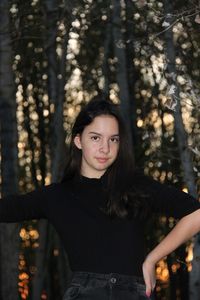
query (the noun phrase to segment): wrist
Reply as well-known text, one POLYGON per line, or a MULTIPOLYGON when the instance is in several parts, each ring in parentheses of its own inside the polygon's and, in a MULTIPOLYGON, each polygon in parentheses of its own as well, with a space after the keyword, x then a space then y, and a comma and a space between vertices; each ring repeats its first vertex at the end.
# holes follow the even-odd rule
POLYGON ((150 252, 146 257, 145 260, 145 262, 150 263, 155 265, 158 261, 159 260, 155 258, 153 254, 153 253, 150 252))

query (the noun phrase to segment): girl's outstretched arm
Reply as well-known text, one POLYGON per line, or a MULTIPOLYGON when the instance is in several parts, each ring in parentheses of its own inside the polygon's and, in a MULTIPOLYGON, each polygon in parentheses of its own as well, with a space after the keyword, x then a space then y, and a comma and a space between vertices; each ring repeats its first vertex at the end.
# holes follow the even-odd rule
POLYGON ((180 219, 180 220, 165 238, 148 254, 143 264, 143 274, 146 286, 146 292, 147 296, 150 296, 152 290, 154 289, 156 280, 155 277, 155 266, 157 262, 167 255, 173 251, 182 244, 188 240, 200 231, 200 208, 195 211, 187 215, 180 219))
POLYGON ((46 212, 50 205, 51 199, 58 197, 58 193, 55 187, 57 184, 49 184, 51 185, 41 187, 31 192, 25 194, 11 195, 4 198, 0 199, 0 223, 3 222, 10 223, 15 222, 19 222, 27 220, 35 219, 46 218, 46 212))

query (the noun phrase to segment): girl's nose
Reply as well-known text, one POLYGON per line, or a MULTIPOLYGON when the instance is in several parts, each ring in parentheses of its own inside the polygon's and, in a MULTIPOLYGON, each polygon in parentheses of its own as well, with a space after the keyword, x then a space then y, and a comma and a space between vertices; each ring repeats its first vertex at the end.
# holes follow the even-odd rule
POLYGON ((106 153, 108 153, 110 150, 109 142, 107 141, 103 141, 101 147, 100 148, 101 152, 106 153))

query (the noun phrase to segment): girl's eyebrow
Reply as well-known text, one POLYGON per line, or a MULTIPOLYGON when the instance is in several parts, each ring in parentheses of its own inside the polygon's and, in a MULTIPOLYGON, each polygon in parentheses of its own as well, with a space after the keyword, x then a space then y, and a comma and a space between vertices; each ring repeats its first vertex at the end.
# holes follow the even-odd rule
MULTIPOLYGON (((91 131, 90 133, 89 131, 89 134, 93 134, 97 135, 102 136, 102 134, 95 132, 91 131)), ((116 136, 119 137, 119 134, 115 134, 111 135, 112 137, 116 136)))

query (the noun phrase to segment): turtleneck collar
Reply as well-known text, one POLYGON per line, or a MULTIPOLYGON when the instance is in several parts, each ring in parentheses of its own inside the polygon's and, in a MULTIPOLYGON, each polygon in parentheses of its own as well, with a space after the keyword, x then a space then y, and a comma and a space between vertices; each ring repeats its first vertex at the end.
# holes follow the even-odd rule
POLYGON ((75 181, 85 185, 100 185, 104 183, 105 183, 105 182, 107 175, 107 170, 101 177, 97 178, 90 178, 80 174, 76 174, 74 177, 74 179, 75 181))

